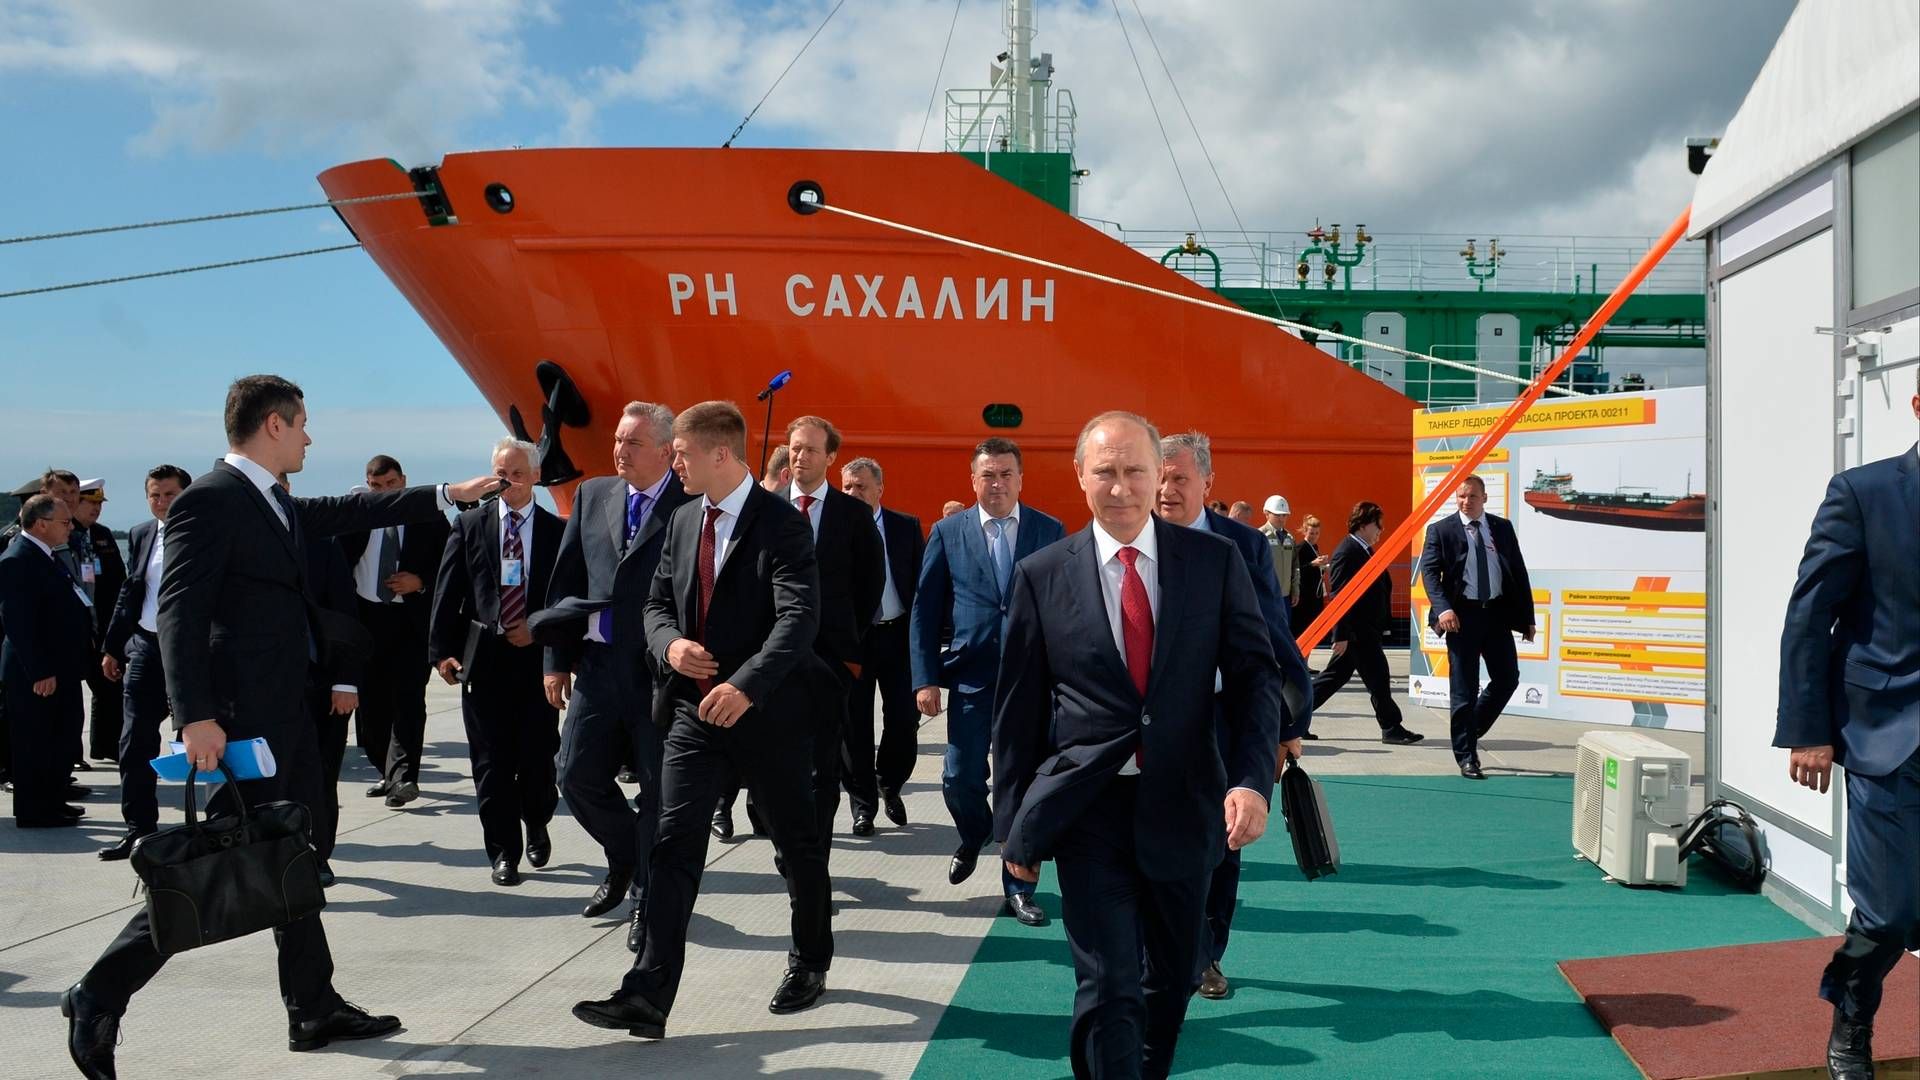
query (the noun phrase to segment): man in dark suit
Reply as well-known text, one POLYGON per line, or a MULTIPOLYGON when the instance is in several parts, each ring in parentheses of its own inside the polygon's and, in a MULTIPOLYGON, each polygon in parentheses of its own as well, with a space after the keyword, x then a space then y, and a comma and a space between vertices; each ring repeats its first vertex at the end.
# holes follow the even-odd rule
MULTIPOLYGON (((1205 434, 1195 431, 1164 437, 1160 442, 1162 463, 1156 495, 1156 513, 1161 520, 1220 536, 1232 542, 1244 560, 1282 678, 1282 714, 1278 721, 1280 752, 1298 756, 1311 719, 1312 681, 1296 645, 1289 621, 1289 607, 1273 559, 1274 545, 1270 535, 1205 508, 1204 501, 1214 484, 1210 440, 1205 434)), ((1229 847, 1210 878, 1206 907, 1207 941, 1197 976, 1200 995, 1212 999, 1225 998, 1231 988, 1221 968, 1235 914, 1241 870, 1240 851, 1229 847)), ((1217 733, 1223 758, 1231 753, 1232 726, 1228 724, 1224 695, 1219 700, 1217 733)))
MULTIPOLYGON (((973 873, 981 847, 992 838, 994 817, 989 805, 988 772, 994 697, 1002 659, 1002 635, 1009 609, 1012 573, 1021 561, 1061 539, 1065 531, 1058 520, 1019 501, 1023 479, 1021 450, 1013 441, 995 436, 974 447, 969 469, 977 503, 969 510, 944 517, 931 529, 911 610, 910 650, 917 709, 928 718, 941 712, 941 687, 948 688, 948 743, 943 762, 942 785, 945 802, 960 840, 949 866, 949 883, 960 884, 973 873)), ((1006 909, 1025 925, 1042 926, 1048 919, 1033 897, 1033 884, 1002 870, 1006 909)))
POLYGON ((107 498, 102 478, 82 480, 73 509, 75 525, 69 544, 81 561, 83 585, 91 598, 94 621, 93 648, 87 676, 91 702, 88 712, 87 758, 103 761, 116 761, 119 736, 122 728, 122 689, 104 674, 102 645, 120 592, 127 577, 127 567, 111 530, 98 522, 107 498))
POLYGON ((560 786, 572 814, 602 848, 609 870, 581 914, 596 919, 633 897, 627 944, 638 949, 660 803, 661 734, 651 721, 657 675, 647 655, 643 608, 673 511, 689 499, 671 468, 673 411, 659 404, 638 401, 627 404, 615 431, 614 476, 585 480, 579 487, 559 547, 546 599, 549 608, 564 603, 592 610, 590 618, 572 623, 563 638, 546 650, 544 683, 549 704, 567 710, 557 764, 560 786), (630 763, 638 767, 639 790, 631 806, 615 781, 620 768, 630 763))
MULTIPOLYGON (((788 497, 810 522, 817 554, 819 629, 814 648, 825 663, 819 670, 832 676, 815 689, 814 797, 820 843, 829 845, 839 798, 843 732, 848 724, 847 701, 855 680, 863 673, 865 637, 880 603, 885 577, 885 558, 881 538, 872 526, 870 509, 863 502, 832 487, 827 478, 842 441, 839 431, 822 416, 799 416, 787 428, 791 481, 788 497)), ((873 795, 863 789, 859 799, 868 806, 864 818, 855 807, 853 833, 871 836, 873 795)))
MULTIPOLYGON (((359 703, 359 690, 365 680, 374 643, 361 621, 350 565, 336 537, 307 543, 307 593, 324 646, 310 686, 309 700, 318 740, 321 799, 313 807, 313 845, 319 860, 319 877, 324 888, 336 881, 330 860, 336 845, 339 819, 339 781, 345 754, 348 724, 359 703)), ((281 485, 291 491, 289 482, 281 485)))
MULTIPOLYGON (((310 443, 300 388, 277 376, 257 375, 236 380, 228 395, 224 420, 231 453, 176 500, 169 514, 164 573, 159 584, 158 631, 174 721, 191 765, 206 772, 216 768, 230 739, 265 738, 278 765, 276 776, 224 786, 207 807, 210 815, 234 813, 235 787, 249 804, 285 798, 315 806, 320 798, 318 745, 306 698, 327 638, 308 596, 306 545, 341 532, 432 520, 454 501, 473 501, 498 484, 489 476, 458 484, 338 498, 295 499, 276 483, 277 475, 298 472, 310 443)), ((154 949, 145 910, 139 911, 83 977, 62 996, 62 1011, 69 1019, 69 1053, 84 1075, 111 1078, 119 1019, 134 995, 168 960, 154 949)), ((289 1049, 307 1051, 340 1039, 378 1037, 399 1029, 396 1017, 371 1015, 345 1002, 333 988, 331 956, 318 913, 276 929, 282 999, 289 1011, 289 1049)))
POLYGON ((1534 604, 1526 564, 1510 521, 1484 512, 1487 500, 1484 479, 1469 475, 1454 493, 1457 512, 1429 525, 1419 571, 1432 606, 1427 623, 1446 638, 1450 668, 1450 727, 1453 752, 1463 777, 1484 780, 1478 755, 1478 741, 1491 729, 1518 685, 1519 677, 1513 633, 1530 643, 1535 637, 1534 604), (1483 692, 1479 681, 1482 658, 1491 677, 1483 692))
MULTIPOLYGON (((1405 727, 1394 694, 1381 638, 1391 624, 1391 583, 1383 573, 1336 624, 1332 636, 1333 659, 1313 680, 1315 711, 1358 672, 1369 693, 1383 743, 1410 746, 1425 737, 1405 727)), ((1384 512, 1378 504, 1363 500, 1349 513, 1349 533, 1330 557, 1331 590, 1337 595, 1367 563, 1383 531, 1384 512)))
POLYGON ((1242 848, 1264 832, 1280 730, 1282 682, 1245 562, 1228 541, 1154 519, 1151 512, 1160 463, 1158 432, 1131 413, 1107 413, 1090 420, 1076 445, 1075 468, 1094 520, 1087 529, 1017 566, 994 722, 995 829, 1009 873, 1035 881, 1042 860, 1056 859, 1066 930, 1078 981, 1071 1038, 1076 1077, 1165 1077, 1200 965, 1209 879, 1224 850, 1242 848))
POLYGON ((687 409, 674 422, 674 465, 688 492, 703 497, 675 513, 645 608, 649 650, 667 675, 655 710, 666 723, 662 807, 645 918, 644 947, 612 998, 577 1003, 573 1015, 589 1024, 661 1039, 683 975, 687 928, 697 895, 723 763, 745 782, 785 862, 793 942, 787 970, 768 1008, 777 1015, 807 1008, 821 996, 833 950, 826 848, 816 835, 808 772, 814 727, 808 695, 824 676, 813 648, 818 598, 813 542, 806 518, 784 499, 760 489, 745 462, 746 421, 731 402, 706 402, 687 409))
MULTIPOLYGON (((1872 1076, 1871 1033, 1885 978, 1906 951, 1920 949, 1920 729, 1920 557, 1916 557, 1915 537, 1920 535, 1920 444, 1901 454, 1834 475, 1815 518, 1787 609, 1781 648, 1779 705, 1774 746, 1790 749, 1790 776, 1811 789, 1828 791, 1833 764, 1844 765, 1847 800, 1846 883, 1853 907, 1845 937, 1824 973, 1819 995, 1835 1007, 1828 1053, 1831 1075, 1847 1080, 1872 1076)), ((1910 404, 1920 420, 1919 388, 1910 404)))
POLYGON ((845 784, 852 807, 855 834, 861 834, 863 822, 870 833, 878 798, 894 826, 906 825, 906 811, 899 792, 910 775, 917 752, 919 717, 913 701, 908 621, 926 541, 918 518, 883 506, 884 474, 878 462, 866 457, 855 459, 841 470, 842 490, 869 505, 883 544, 884 588, 864 645, 866 663, 853 688, 844 748, 845 784), (876 756, 873 733, 876 691, 884 721, 876 756))
MULTIPOLYGON (((387 807, 400 808, 416 799, 424 739, 426 682, 432 668, 426 639, 432 606, 431 589, 450 528, 443 516, 372 532, 358 532, 340 537, 341 546, 351 564, 362 621, 375 643, 355 720, 357 741, 383 779, 367 790, 368 797, 385 797, 387 807)), ((403 490, 408 482, 397 460, 382 453, 369 460, 365 471, 366 485, 375 492, 403 490)))
MULTIPOLYGON (((50 467, 40 477, 36 493, 50 495, 67 506, 70 513, 78 506, 79 478, 71 471, 50 467)), ((76 582, 81 581, 81 568, 75 552, 66 543, 53 548, 53 557, 63 564, 76 582)), ((0 716, 0 779, 5 779, 11 756, 6 733, 11 726, 0 716)), ((0 552, 4 552, 23 531, 21 522, 17 518, 0 531, 0 552)), ((81 733, 79 725, 74 725, 70 741, 74 743, 72 763, 82 769, 91 768, 85 763, 80 742, 81 733)), ((88 790, 75 785, 69 797, 80 798, 88 794, 88 790)), ((66 783, 74 786, 74 780, 70 772, 66 783)), ((0 702, 4 701, 4 693, 0 693, 0 702)), ((87 595, 83 585, 82 596, 87 595)))
POLYGON ((127 860, 137 840, 158 828, 156 777, 148 763, 161 753, 160 725, 169 711, 158 636, 158 586, 164 563, 166 518, 173 501, 191 481, 190 474, 176 465, 164 464, 150 470, 145 481, 147 504, 153 519, 134 525, 129 534, 130 572, 115 601, 103 643, 102 670, 106 677, 119 683, 122 691, 122 724, 117 751, 121 785, 121 810, 128 830, 121 840, 97 854, 104 861, 127 860))
POLYGON ((534 504, 534 485, 540 477, 541 452, 536 444, 508 438, 497 444, 492 456, 493 472, 509 484, 494 505, 482 504, 456 517, 438 573, 430 638, 436 668, 446 682, 462 684, 462 711, 485 845, 494 885, 517 886, 522 854, 536 868, 545 866, 552 852, 548 828, 558 801, 554 762, 559 744, 557 712, 544 695, 542 656, 526 623, 530 612, 544 608, 564 527, 558 516, 534 504))
POLYGON ((92 615, 80 587, 56 551, 67 543, 74 522, 68 505, 45 493, 30 497, 20 509, 21 530, 0 556, 0 625, 4 625, 4 645, 0 645, 0 677, 4 677, 7 720, 11 730, 14 818, 20 828, 59 827, 74 825, 84 812, 65 801, 71 792, 68 770, 72 757, 72 736, 83 714, 82 692, 91 663, 92 615))

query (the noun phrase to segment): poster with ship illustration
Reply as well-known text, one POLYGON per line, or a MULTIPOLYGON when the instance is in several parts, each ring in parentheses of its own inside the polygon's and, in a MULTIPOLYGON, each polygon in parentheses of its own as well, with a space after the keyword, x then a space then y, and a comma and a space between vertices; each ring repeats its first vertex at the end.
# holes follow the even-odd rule
MULTIPOLYGON (((1508 712, 1587 722, 1703 731, 1705 677, 1705 508, 1709 496, 1705 458, 1705 396, 1702 387, 1542 401, 1533 407, 1478 471, 1488 484, 1488 511, 1511 520, 1532 578, 1538 635, 1533 643, 1518 642, 1522 684, 1508 712)), ((1443 482, 1452 463, 1503 410, 1493 405, 1419 411, 1414 417, 1416 491, 1425 492, 1443 482)), ((1421 703, 1446 708, 1448 661, 1444 638, 1425 626, 1431 603, 1415 573, 1412 601, 1416 647, 1410 661, 1409 694, 1421 703)), ((1457 512, 1450 499, 1434 514, 1434 520, 1457 512)), ((1411 552, 1416 560, 1424 544, 1424 529, 1411 552)))

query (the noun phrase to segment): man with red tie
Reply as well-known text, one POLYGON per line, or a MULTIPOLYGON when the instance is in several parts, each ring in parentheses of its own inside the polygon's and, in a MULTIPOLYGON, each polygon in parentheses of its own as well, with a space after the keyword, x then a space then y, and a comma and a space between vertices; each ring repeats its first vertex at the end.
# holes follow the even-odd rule
POLYGON ((1094 521, 1085 529, 1017 564, 994 719, 995 832, 1010 874, 1032 882, 1046 858, 1056 860, 1064 921, 1078 982, 1070 1041, 1075 1077, 1165 1077, 1169 1070, 1198 967, 1210 876, 1227 849, 1239 850, 1264 833, 1274 773, 1282 681, 1244 559, 1227 539, 1157 520, 1152 512, 1162 462, 1158 432, 1138 415, 1115 411, 1097 416, 1082 429, 1074 465, 1094 521), (1220 678, 1217 740, 1215 672, 1220 678))
POLYGON ((725 770, 748 787, 785 865, 792 915, 788 968, 768 1008, 777 1015, 807 1008, 820 998, 833 951, 826 852, 812 811, 813 707, 808 695, 827 676, 814 649, 819 589, 811 526, 797 506, 757 485, 745 464, 746 420, 731 402, 706 402, 683 411, 673 424, 673 465, 692 499, 671 518, 644 612, 648 650, 667 677, 656 690, 654 717, 666 725, 661 781, 661 808, 639 954, 614 996, 576 1004, 572 1013, 588 1024, 661 1039, 685 969, 686 935, 705 862, 711 815, 725 770))

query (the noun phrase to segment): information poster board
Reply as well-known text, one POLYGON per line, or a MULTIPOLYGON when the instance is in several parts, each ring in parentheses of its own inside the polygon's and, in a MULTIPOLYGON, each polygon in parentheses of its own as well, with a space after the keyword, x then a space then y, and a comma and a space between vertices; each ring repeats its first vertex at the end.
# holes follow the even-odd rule
MULTIPOLYGON (((1545 400, 1533 406, 1477 471, 1488 485, 1488 512, 1511 520, 1529 569, 1538 631, 1532 643, 1516 640, 1521 682, 1507 712, 1583 722, 1703 731, 1706 649, 1705 546, 1705 389, 1695 388, 1545 400)), ((1416 500, 1438 485, 1479 434, 1489 430, 1504 408, 1474 406, 1415 411, 1412 480, 1416 500)), ((1443 637, 1427 627, 1431 604, 1417 570, 1412 583, 1412 642, 1409 690, 1412 699, 1445 710, 1448 705, 1448 660, 1443 637)), ((1413 558, 1424 551, 1425 528, 1414 539, 1413 558)), ((1458 512, 1449 498, 1432 520, 1458 512)))

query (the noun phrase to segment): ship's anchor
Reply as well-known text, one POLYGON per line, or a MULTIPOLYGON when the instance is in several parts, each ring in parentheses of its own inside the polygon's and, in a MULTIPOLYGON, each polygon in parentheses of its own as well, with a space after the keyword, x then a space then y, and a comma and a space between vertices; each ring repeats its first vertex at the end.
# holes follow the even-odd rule
POLYGON ((541 409, 542 430, 537 440, 529 434, 517 406, 510 405, 508 419, 515 438, 529 442, 536 442, 542 457, 539 485, 548 487, 569 482, 583 475, 566 454, 561 433, 564 427, 585 428, 591 418, 587 402, 561 366, 550 360, 541 360, 536 364, 535 373, 545 400, 541 409))

